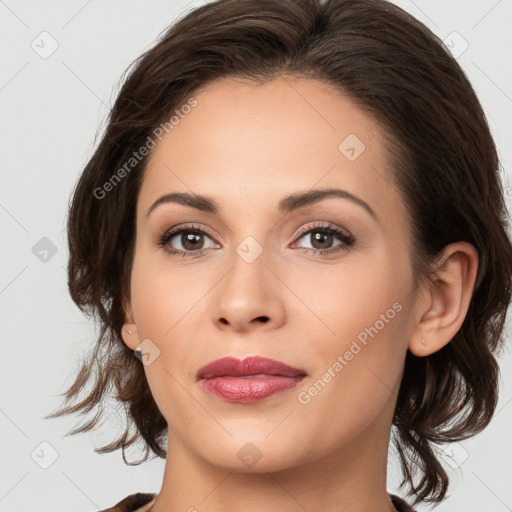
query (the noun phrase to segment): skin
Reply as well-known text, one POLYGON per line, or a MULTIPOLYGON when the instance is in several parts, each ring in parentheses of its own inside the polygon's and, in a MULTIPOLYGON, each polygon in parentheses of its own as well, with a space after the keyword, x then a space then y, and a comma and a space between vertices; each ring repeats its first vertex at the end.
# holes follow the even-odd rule
MULTIPOLYGON (((193 93, 198 104, 154 147, 137 201, 136 245, 123 339, 133 351, 145 339, 160 352, 144 369, 154 398, 168 425, 168 453, 162 486, 151 512, 207 510, 211 512, 258 511, 394 511, 386 487, 387 455, 392 418, 408 349, 420 358, 438 350, 451 340, 464 321, 475 280, 478 260, 475 248, 464 241, 447 246, 436 279, 425 279, 415 288, 411 264, 410 218, 401 195, 393 181, 382 137, 384 129, 331 86, 316 80, 283 76, 260 86, 241 80, 221 79, 193 93), (306 378, 294 388, 254 404, 231 403, 204 392, 195 377, 199 367, 227 355, 242 358, 252 354, 276 359, 308 372, 306 378), (339 372, 306 405, 299 400, 351 346, 361 332, 373 325, 397 302, 402 307, 339 372), (329 198, 285 214, 278 211, 279 200, 292 193, 327 187, 339 187, 364 200, 376 212, 376 220, 360 205, 345 198, 329 198), (170 255, 157 241, 172 227, 190 223, 208 230, 215 236, 203 235, 196 246, 206 248, 200 256, 170 255), (329 255, 314 253, 315 247, 336 248, 345 244, 335 235, 322 246, 308 234, 297 236, 301 228, 319 224, 342 227, 356 239, 351 247, 329 255), (170 192, 196 193, 213 197, 221 209, 218 215, 175 203, 161 204, 147 217, 148 209, 159 197, 170 192), (337 147, 351 133, 365 144, 365 150, 352 162, 337 147), (250 264, 235 250, 250 235, 263 250, 250 264), (249 442, 260 457, 252 467, 244 463, 237 454, 249 442)), ((166 246, 184 251, 183 238, 178 234, 166 246)))

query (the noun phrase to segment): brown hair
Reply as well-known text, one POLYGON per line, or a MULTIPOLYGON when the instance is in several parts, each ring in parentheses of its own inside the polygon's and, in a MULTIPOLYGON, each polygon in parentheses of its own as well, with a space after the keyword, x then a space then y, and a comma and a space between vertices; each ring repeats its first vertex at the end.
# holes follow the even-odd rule
POLYGON ((386 143, 395 179, 412 218, 414 275, 431 275, 441 251, 450 242, 467 241, 477 248, 480 263, 477 281, 466 318, 451 342, 434 354, 420 358, 408 352, 393 421, 394 437, 404 477, 400 487, 409 482, 417 503, 422 501, 441 502, 448 489, 448 476, 433 452, 433 444, 463 440, 481 431, 489 423, 497 405, 499 368, 494 354, 502 347, 502 333, 511 293, 511 249, 496 148, 483 111, 473 89, 461 68, 432 31, 401 9, 383 0, 219 0, 202 6, 178 19, 159 39, 158 44, 135 60, 114 104, 103 137, 76 184, 69 210, 68 227, 69 258, 68 281, 71 298, 85 314, 99 318, 101 329, 97 343, 82 365, 75 382, 65 394, 67 406, 48 418, 100 408, 95 417, 69 434, 85 432, 96 426, 104 411, 103 398, 113 388, 129 423, 134 422, 137 431, 129 435, 130 423, 120 438, 95 452, 110 452, 121 448, 126 464, 125 449, 142 437, 145 443, 144 463, 150 449, 159 457, 166 458, 166 422, 152 397, 142 365, 120 338, 125 319, 123 305, 128 297, 134 246, 136 201, 148 156, 141 159, 126 176, 113 185, 103 200, 95 194, 150 136, 198 88, 222 77, 237 77, 261 83, 284 74, 317 79, 332 84, 390 131, 386 143), (93 389, 78 403, 70 406, 93 376, 95 369, 93 389), (413 480, 419 470, 422 474, 418 484, 413 480))

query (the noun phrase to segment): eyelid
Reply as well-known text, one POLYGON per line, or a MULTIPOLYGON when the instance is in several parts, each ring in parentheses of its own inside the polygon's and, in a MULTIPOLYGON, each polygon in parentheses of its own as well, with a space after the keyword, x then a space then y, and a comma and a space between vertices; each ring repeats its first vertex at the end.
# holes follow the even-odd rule
MULTIPOLYGON (((193 223, 186 223, 184 224, 177 224, 165 230, 158 238, 160 240, 173 234, 176 234, 183 230, 194 230, 206 233, 212 240, 219 239, 224 244, 223 238, 219 235, 215 234, 208 228, 204 226, 200 226, 193 223)), ((304 234, 316 228, 318 229, 325 228, 331 228, 335 230, 340 231, 348 238, 353 238, 352 234, 345 228, 336 224, 333 224, 328 221, 312 221, 313 224, 309 223, 301 227, 293 236, 293 242, 304 234)))
POLYGON ((302 227, 294 236, 294 240, 300 237, 304 234, 315 229, 327 229, 329 228, 342 233, 346 238, 353 239, 353 235, 347 230, 341 226, 337 225, 338 224, 333 224, 327 221, 312 221, 315 223, 312 225, 308 224, 308 225, 302 227))
POLYGON ((186 223, 184 224, 177 224, 167 229, 160 235, 158 237, 159 244, 163 242, 164 239, 169 240, 178 234, 183 231, 197 231, 206 234, 210 238, 216 243, 219 243, 215 240, 220 239, 222 242, 222 237, 215 234, 208 228, 204 226, 200 226, 193 223, 186 223))
MULTIPOLYGON (((164 245, 169 242, 170 239, 183 231, 196 231, 206 235, 216 244, 220 244, 225 245, 225 241, 223 237, 202 224, 191 222, 186 222, 184 223, 178 223, 162 231, 161 229, 156 231, 156 242, 154 245, 162 247, 164 245)), ((195 252, 201 251, 199 250, 195 252)))

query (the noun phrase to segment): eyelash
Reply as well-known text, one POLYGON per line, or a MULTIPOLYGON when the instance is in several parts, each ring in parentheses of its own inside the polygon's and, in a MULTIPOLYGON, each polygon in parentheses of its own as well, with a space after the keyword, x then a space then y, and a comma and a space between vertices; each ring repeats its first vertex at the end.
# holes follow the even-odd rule
MULTIPOLYGON (((352 235, 348 235, 343 231, 336 227, 324 224, 317 224, 305 228, 298 233, 297 238, 301 238, 303 236, 317 231, 329 234, 335 235, 344 243, 336 248, 326 249, 317 249, 304 247, 298 248, 306 254, 314 253, 315 254, 332 254, 346 251, 354 244, 355 240, 352 235)), ((203 234, 213 239, 215 238, 213 234, 205 228, 200 228, 194 225, 186 225, 174 228, 163 234, 157 245, 162 248, 164 248, 169 255, 174 256, 179 255, 183 257, 200 257, 207 249, 202 249, 191 251, 176 250, 166 247, 169 241, 176 235, 188 232, 192 232, 196 234, 203 234)))

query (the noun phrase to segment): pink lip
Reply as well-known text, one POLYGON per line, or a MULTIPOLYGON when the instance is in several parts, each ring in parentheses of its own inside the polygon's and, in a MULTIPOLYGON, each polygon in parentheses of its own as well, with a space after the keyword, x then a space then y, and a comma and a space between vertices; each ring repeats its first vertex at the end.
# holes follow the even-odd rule
POLYGON ((229 401, 244 403, 251 403, 262 400, 280 392, 290 389, 295 386, 307 375, 305 371, 290 366, 278 361, 260 357, 250 357, 240 360, 233 357, 225 357, 206 365, 197 372, 197 376, 204 390, 214 395, 229 401))

